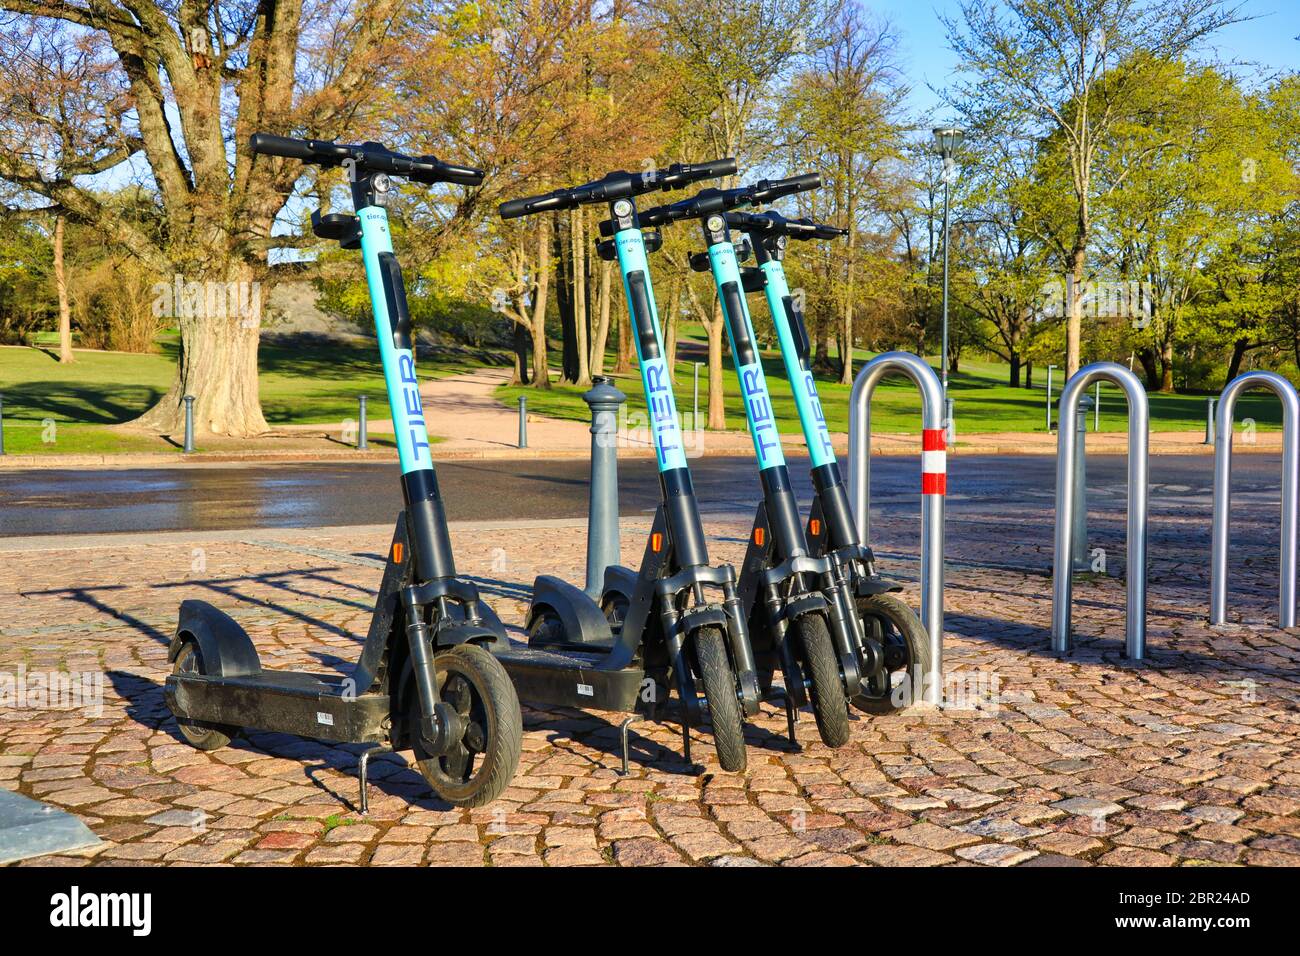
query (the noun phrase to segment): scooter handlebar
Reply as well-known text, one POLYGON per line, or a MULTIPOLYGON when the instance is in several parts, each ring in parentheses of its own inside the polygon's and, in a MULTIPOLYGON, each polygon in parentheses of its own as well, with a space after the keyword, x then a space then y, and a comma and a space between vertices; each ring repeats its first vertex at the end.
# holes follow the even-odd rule
POLYGON ((574 208, 578 205, 617 200, 655 191, 677 189, 693 182, 730 175, 736 173, 737 165, 734 159, 726 158, 697 164, 674 164, 662 169, 653 169, 641 173, 613 172, 600 179, 575 187, 560 189, 544 194, 506 201, 499 206, 498 213, 504 220, 533 214, 574 208))
POLYGON ((447 163, 434 156, 409 157, 390 150, 378 143, 347 145, 325 140, 302 140, 258 132, 250 136, 250 149, 255 153, 284 157, 326 167, 338 166, 351 159, 359 168, 391 174, 426 184, 445 182, 470 186, 480 185, 484 176, 483 170, 447 163))

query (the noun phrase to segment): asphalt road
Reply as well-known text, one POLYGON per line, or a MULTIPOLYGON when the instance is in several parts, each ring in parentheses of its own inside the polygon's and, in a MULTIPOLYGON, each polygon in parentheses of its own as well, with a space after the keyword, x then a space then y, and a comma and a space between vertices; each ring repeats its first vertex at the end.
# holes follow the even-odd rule
MULTIPOLYGON (((396 464, 315 463, 306 465, 82 471, 56 470, 0 471, 0 536, 332 526, 391 522, 401 505, 396 464)), ((448 461, 437 467, 450 518, 458 521, 582 517, 587 513, 587 461, 578 459, 512 461, 448 461)), ((950 461, 948 518, 1052 507, 1056 460, 1047 456, 951 456, 950 461)), ((752 458, 703 457, 690 463, 701 508, 706 513, 751 513, 760 493, 752 458)), ((1153 456, 1150 461, 1153 512, 1191 510, 1208 514, 1212 479, 1211 456, 1153 456)), ((919 465, 914 457, 877 457, 872 459, 872 503, 885 513, 916 512, 919 500, 919 465)), ((1280 456, 1238 454, 1234 460, 1234 506, 1269 505, 1278 499, 1280 456)), ((638 459, 620 463, 620 506, 624 516, 653 512, 657 499, 657 479, 652 460, 638 459)), ((1089 507, 1123 511, 1126 460, 1121 456, 1088 457, 1089 507)), ((806 459, 790 459, 798 496, 806 503, 811 493, 806 459)))

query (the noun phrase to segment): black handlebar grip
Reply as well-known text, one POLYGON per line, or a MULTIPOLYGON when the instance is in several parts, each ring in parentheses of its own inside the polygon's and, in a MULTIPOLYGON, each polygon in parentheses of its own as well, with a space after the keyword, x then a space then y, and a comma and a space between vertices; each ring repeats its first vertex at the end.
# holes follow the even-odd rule
POLYGON ((481 184, 485 175, 484 171, 470 167, 454 165, 440 161, 438 169, 439 178, 447 182, 468 186, 477 186, 481 184))
POLYGON ((796 193, 820 188, 822 181, 819 173, 811 173, 784 179, 767 181, 759 184, 755 192, 755 199, 761 202, 770 201, 796 193))
POLYGON ((258 132, 251 135, 249 143, 251 152, 309 161, 315 159, 316 155, 309 142, 291 138, 267 134, 258 132))
POLYGON ((692 173, 700 175, 706 178, 719 178, 735 174, 739 168, 734 158, 725 158, 692 165, 692 173))
POLYGON ((510 219, 541 212, 569 208, 574 205, 570 190, 559 190, 551 193, 507 201, 499 206, 498 212, 502 219, 510 219))

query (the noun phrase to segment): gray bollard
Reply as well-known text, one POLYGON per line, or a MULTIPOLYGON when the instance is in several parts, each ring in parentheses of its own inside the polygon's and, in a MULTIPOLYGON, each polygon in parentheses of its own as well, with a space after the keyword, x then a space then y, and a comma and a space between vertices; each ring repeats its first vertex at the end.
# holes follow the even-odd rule
POLYGON ((1101 395, 1100 389, 1101 383, 1098 381, 1095 387, 1094 410, 1094 432, 1100 432, 1100 427, 1101 395))
POLYGON ((1087 539, 1086 469, 1085 438, 1088 413, 1093 401, 1091 397, 1085 394, 1080 399, 1077 410, 1076 425, 1078 438, 1075 450, 1074 465, 1075 478, 1073 491, 1074 495, 1072 549, 1072 569, 1074 573, 1087 573, 1092 569, 1087 539))
POLYGON ((194 441, 193 412, 194 396, 187 395, 184 397, 185 409, 185 427, 183 451, 186 454, 195 452, 194 441))
POLYGON ((945 398, 945 441, 950 449, 955 443, 956 434, 955 430, 954 401, 951 397, 945 398))
POLYGON ((359 406, 358 417, 358 434, 356 446, 357 450, 368 450, 367 421, 367 395, 358 395, 359 406))
POLYGON ((528 447, 527 436, 527 423, 526 396, 520 395, 518 401, 519 413, 518 436, 517 447, 521 449, 528 447))
POLYGON ((1207 399, 1207 407, 1206 424, 1204 445, 1214 445, 1216 440, 1215 411, 1216 399, 1212 397, 1207 399))
POLYGON ((599 376, 593 379, 593 387, 581 396, 591 409, 591 455, 589 493, 589 513, 585 591, 594 600, 602 594, 605 569, 620 562, 620 551, 617 464, 617 449, 618 409, 627 396, 614 386, 608 377, 599 376))
POLYGON ((3 425, 3 396, 0 394, 0 456, 5 455, 3 425))

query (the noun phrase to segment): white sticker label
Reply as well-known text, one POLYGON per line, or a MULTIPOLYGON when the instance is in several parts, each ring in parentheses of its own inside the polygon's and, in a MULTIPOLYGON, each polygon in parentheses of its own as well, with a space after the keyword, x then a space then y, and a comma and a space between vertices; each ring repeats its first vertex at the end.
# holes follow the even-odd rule
POLYGON ((592 685, 579 683, 577 686, 577 691, 579 695, 594 697, 594 689, 592 685))
POLYGON ((318 712, 316 716, 318 724, 329 726, 334 726, 334 718, 330 713, 318 712))

